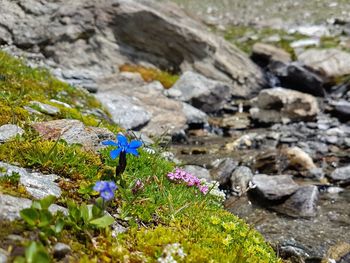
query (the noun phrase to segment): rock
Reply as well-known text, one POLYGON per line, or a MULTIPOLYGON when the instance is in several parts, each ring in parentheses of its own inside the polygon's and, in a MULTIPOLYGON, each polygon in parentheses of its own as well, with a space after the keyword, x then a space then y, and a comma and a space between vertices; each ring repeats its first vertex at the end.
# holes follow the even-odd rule
POLYGON ((262 90, 257 98, 256 107, 249 109, 253 119, 257 120, 264 123, 279 122, 300 121, 304 120, 305 121, 311 120, 315 118, 319 112, 318 102, 313 96, 296 91, 280 88, 274 88, 270 89, 262 90))
POLYGON ((194 107, 189 104, 185 103, 183 103, 183 111, 185 115, 187 121, 185 122, 191 127, 202 127, 208 124, 208 117, 206 113, 194 107))
MULTIPOLYGON (((141 83, 130 80, 126 80, 117 75, 103 79, 99 83, 99 93, 97 94, 98 98, 109 98, 110 100, 114 100, 114 98, 119 98, 121 95, 130 98, 134 98, 132 102, 137 106, 142 108, 149 113, 152 117, 144 127, 139 127, 141 132, 142 132, 149 136, 155 136, 174 135, 180 133, 187 128, 187 121, 184 111, 183 104, 182 102, 167 98, 163 93, 163 86, 158 82, 152 82, 148 84, 141 83)), ((126 108, 122 108, 126 110, 119 115, 127 115, 129 110, 126 108)), ((118 115, 112 118, 119 118, 118 115)))
POLYGON ((333 48, 331 49, 320 50, 318 49, 309 49, 302 53, 298 55, 298 60, 305 64, 306 66, 328 78, 334 78, 350 74, 350 53, 333 48))
POLYGON ((124 233, 129 229, 126 227, 125 227, 117 222, 115 222, 111 225, 112 231, 111 235, 113 238, 117 238, 119 234, 124 233))
POLYGON ((237 113, 232 116, 225 116, 222 118, 220 118, 219 126, 222 128, 229 130, 232 129, 238 130, 242 130, 247 129, 250 125, 250 121, 249 114, 245 113, 237 113))
POLYGON ((250 168, 245 166, 238 166, 233 173, 230 178, 232 190, 235 193, 240 196, 241 195, 245 193, 247 191, 249 182, 252 180, 253 176, 253 174, 250 168))
POLYGON ((121 95, 108 96, 104 93, 98 93, 97 97, 110 113, 113 121, 121 126, 126 129, 136 130, 146 125, 150 120, 152 116, 148 111, 141 106, 138 106, 137 103, 140 103, 137 98, 133 97, 129 97, 121 95))
POLYGON ((231 158, 225 158, 221 159, 216 160, 211 164, 213 167, 210 172, 211 176, 213 180, 218 181, 220 185, 227 185, 231 183, 230 180, 232 174, 238 165, 238 162, 234 160, 231 158))
POLYGON ((217 81, 211 80, 197 73, 186 71, 180 78, 172 87, 169 95, 174 95, 179 94, 179 96, 172 98, 186 102, 199 109, 207 113, 215 112, 223 108, 225 103, 228 102, 231 97, 230 88, 227 84, 217 81))
POLYGON ((318 188, 315 186, 310 185, 310 186, 301 187, 281 205, 272 207, 272 209, 292 217, 312 217, 316 216, 317 212, 317 203, 319 196, 318 188))
POLYGON ((71 252, 71 249, 69 245, 59 242, 55 244, 53 248, 53 254, 56 259, 61 259, 65 257, 65 256, 71 252))
POLYGON ((350 166, 345 166, 335 169, 329 176, 329 178, 335 182, 339 183, 340 184, 346 184, 350 183, 350 166))
POLYGON ((52 121, 35 123, 31 126, 42 136, 46 139, 56 140, 61 139, 65 140, 69 144, 80 144, 87 150, 92 150, 96 151, 102 147, 101 144, 102 141, 115 138, 114 134, 105 128, 85 126, 81 121, 68 119, 61 119, 52 121))
POLYGON ((269 64, 268 68, 271 73, 278 78, 279 85, 285 88, 295 90, 302 92, 311 94, 315 96, 324 97, 326 93, 324 89, 325 80, 319 75, 305 68, 298 62, 293 62, 288 64, 275 62, 269 64))
POLYGON ((257 187, 253 190, 264 198, 268 200, 278 200, 291 195, 297 191, 299 187, 293 180, 291 176, 287 175, 278 175, 274 176, 262 174, 258 174, 253 176, 252 183, 257 187))
POLYGON ((7 253, 8 254, 5 250, 1 249, 0 250, 0 263, 7 263, 8 261, 8 257, 7 253))
POLYGON ((1 126, 0 127, 0 143, 3 142, 5 142, 9 140, 17 135, 21 135, 24 134, 24 130, 18 126, 16 125, 10 124, 6 124, 1 126))
POLYGON ((200 179, 207 179, 205 180, 210 181, 212 180, 210 174, 210 173, 207 169, 200 166, 194 165, 185 165, 182 169, 189 173, 190 173, 200 179))
POLYGON ((312 159, 309 155, 300 148, 298 147, 293 147, 291 148, 283 148, 281 151, 282 154, 285 155, 288 161, 288 165, 291 167, 298 169, 310 171, 317 168, 312 159))
POLYGON ((23 106, 23 110, 24 109, 29 112, 32 116, 33 114, 36 115, 42 115, 42 113, 28 106, 23 106))
POLYGON ((56 115, 60 113, 60 110, 57 108, 51 105, 46 104, 36 101, 31 101, 30 104, 31 107, 35 107, 39 112, 50 115, 56 115))
POLYGON ((320 39, 316 38, 308 38, 306 39, 302 39, 294 41, 290 43, 290 47, 294 48, 294 49, 307 47, 312 46, 319 46, 320 44, 320 39))
POLYGON ((58 104, 63 106, 67 108, 72 108, 72 106, 64 102, 58 100, 52 99, 50 99, 50 102, 58 104))
POLYGON ((17 2, 9 0, 3 0, 0 12, 0 43, 10 44, 19 49, 23 49, 24 53, 35 52, 40 54, 45 63, 53 68, 63 69, 56 73, 74 85, 84 86, 94 90, 99 86, 94 83, 98 77, 109 75, 114 72, 116 67, 137 61, 141 63, 152 64, 158 67, 177 72, 189 70, 196 71, 210 78, 224 81, 230 84, 233 93, 243 96, 251 96, 259 90, 264 83, 262 72, 248 58, 245 54, 222 38, 212 33, 200 23, 187 15, 184 11, 174 4, 149 1, 114 0, 98 1, 93 0, 68 2, 61 1, 40 3, 36 1, 21 0, 17 2), (172 43, 167 46, 163 43, 172 43))
MULTIPOLYGON (((26 198, 21 198, 8 195, 0 193, 0 220, 6 220, 11 221, 15 220, 20 219, 20 215, 19 212, 24 209, 30 207, 32 203, 32 201, 26 198)), ((57 213, 55 212, 60 211, 66 214, 68 213, 66 208, 53 204, 49 207, 49 211, 52 213, 57 213)))
POLYGON ((297 33, 308 36, 313 37, 318 37, 329 36, 330 33, 327 27, 323 25, 302 25, 304 26, 299 26, 295 28, 290 28, 292 29, 288 30, 288 33, 293 34, 297 33))
POLYGON ((291 56, 289 53, 282 49, 269 44, 261 43, 255 43, 252 48, 252 60, 256 62, 257 64, 265 66, 269 64, 272 61, 276 61, 284 63, 288 63, 291 62, 291 56))
POLYGON ((59 178, 58 176, 53 174, 49 175, 45 175, 41 173, 35 172, 29 172, 23 168, 5 163, 0 161, 0 167, 6 171, 0 173, 0 177, 6 175, 11 176, 15 173, 19 174, 20 178, 20 183, 25 187, 27 192, 35 198, 37 199, 41 199, 49 195, 53 195, 57 197, 61 197, 61 190, 55 181, 59 178))
POLYGON ((350 119, 350 102, 349 102, 345 100, 341 100, 334 102, 331 104, 334 108, 333 112, 334 116, 344 121, 349 121, 350 119))
POLYGON ((323 258, 322 263, 345 263, 349 262, 350 258, 350 244, 346 242, 340 242, 329 248, 328 252, 327 250, 327 255, 323 258))

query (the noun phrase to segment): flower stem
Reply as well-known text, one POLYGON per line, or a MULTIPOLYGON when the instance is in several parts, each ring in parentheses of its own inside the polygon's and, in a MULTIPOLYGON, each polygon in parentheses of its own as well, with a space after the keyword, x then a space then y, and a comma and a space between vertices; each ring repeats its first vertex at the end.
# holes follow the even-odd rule
MULTIPOLYGON (((116 171, 116 178, 117 180, 118 176, 122 176, 121 175, 125 170, 127 164, 126 157, 126 152, 124 151, 123 150, 120 154, 119 159, 118 166, 117 164, 116 171)), ((121 179, 121 184, 122 182, 122 177, 121 179)))

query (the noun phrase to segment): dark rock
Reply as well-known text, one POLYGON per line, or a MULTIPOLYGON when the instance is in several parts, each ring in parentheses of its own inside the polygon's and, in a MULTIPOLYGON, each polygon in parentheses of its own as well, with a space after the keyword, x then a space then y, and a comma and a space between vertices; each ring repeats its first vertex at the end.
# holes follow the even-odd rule
POLYGON ((253 177, 252 182, 256 187, 254 190, 258 192, 262 197, 268 200, 278 200, 291 195, 297 191, 299 187, 293 180, 291 176, 287 175, 277 175, 273 176, 262 174, 258 174, 253 177))
POLYGON ((350 166, 346 166, 344 167, 338 168, 333 171, 329 176, 329 178, 335 182, 339 183, 340 184, 346 184, 350 183, 350 166))
POLYGON ((350 102, 343 100, 342 100, 332 103, 333 108, 334 106, 333 115, 341 120, 345 121, 349 121, 350 119, 350 102))
POLYGON ((84 148, 90 150, 94 150, 96 151, 102 147, 101 143, 102 141, 115 138, 114 134, 105 128, 94 127, 86 126, 81 122, 77 120, 62 119, 60 120, 49 121, 47 122, 35 123, 32 125, 36 131, 38 131, 40 135, 47 139, 52 139, 54 140, 61 139, 65 140, 68 144, 72 144, 77 143, 83 145, 84 148))
POLYGON ((312 217, 316 216, 317 211, 316 206, 317 208, 317 203, 319 196, 319 194, 317 186, 304 186, 306 187, 301 187, 281 205, 271 207, 272 209, 277 211, 283 214, 293 217, 312 217))
POLYGON ((211 80, 197 73, 186 71, 180 78, 173 86, 168 92, 168 96, 188 103, 201 110, 208 113, 217 111, 223 108, 226 102, 228 102, 231 97, 230 88, 227 84, 217 81, 211 80))
POLYGON ((247 191, 249 182, 252 180, 253 176, 253 174, 250 168, 245 166, 238 166, 232 174, 230 178, 232 188, 231 188, 233 192, 240 196, 241 195, 245 193, 247 191))
POLYGON ((17 135, 21 135, 24 134, 24 130, 18 126, 16 125, 10 124, 7 124, 0 126, 0 143, 5 142, 9 140, 17 135))
POLYGON ((255 104, 258 107, 251 108, 250 111, 252 118, 264 123, 283 122, 296 121, 307 120, 311 120, 315 118, 319 112, 318 102, 317 102, 316 98, 308 94, 302 93, 297 91, 280 88, 275 88, 271 89, 262 90, 259 95, 255 104))
POLYGON ((222 159, 219 159, 214 161, 212 164, 213 167, 210 172, 211 176, 214 180, 219 182, 219 184, 223 186, 226 185, 230 184, 230 179, 233 172, 236 168, 238 166, 238 162, 234 160, 231 158, 226 158, 222 159))
POLYGON ((69 245, 59 242, 60 243, 56 243, 53 248, 53 254, 56 259, 61 259, 65 257, 65 256, 71 252, 71 249, 69 245))
POLYGON ((303 67, 299 63, 295 62, 289 64, 285 64, 276 62, 269 65, 269 69, 279 80, 280 86, 289 89, 296 90, 302 92, 311 94, 317 96, 324 97, 325 95, 324 84, 325 80, 320 76, 314 73, 303 67))

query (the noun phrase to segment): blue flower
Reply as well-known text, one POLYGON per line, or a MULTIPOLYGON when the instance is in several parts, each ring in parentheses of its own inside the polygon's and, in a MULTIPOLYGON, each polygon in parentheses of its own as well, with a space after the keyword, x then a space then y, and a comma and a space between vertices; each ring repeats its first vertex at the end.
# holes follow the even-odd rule
POLYGON ((104 145, 111 146, 115 146, 118 148, 113 150, 110 153, 110 155, 112 159, 116 159, 122 151, 123 152, 133 154, 133 155, 138 156, 137 148, 139 148, 142 144, 142 142, 138 140, 132 140, 129 144, 127 138, 122 134, 118 134, 117 137, 117 142, 109 140, 107 141, 103 141, 102 144, 104 145))
POLYGON ((117 189, 117 187, 115 183, 111 181, 98 181, 93 188, 93 190, 99 192, 101 197, 106 201, 113 199, 115 190, 117 189))

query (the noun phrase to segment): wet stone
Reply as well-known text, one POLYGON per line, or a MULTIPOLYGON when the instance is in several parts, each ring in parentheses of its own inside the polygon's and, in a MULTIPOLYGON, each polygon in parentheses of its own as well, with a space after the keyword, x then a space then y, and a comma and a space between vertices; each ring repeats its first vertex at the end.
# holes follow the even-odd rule
POLYGON ((268 200, 278 200, 290 195, 291 195, 297 191, 299 187, 293 180, 291 176, 287 175, 277 175, 271 176, 273 175, 258 174, 253 177, 252 182, 257 187, 253 190, 258 192, 258 194, 268 200))
POLYGON ((9 140, 17 135, 21 135, 24 134, 24 130, 18 126, 17 125, 9 124, 5 124, 0 127, 0 143, 5 142, 9 140))
POLYGON ((301 187, 290 197, 282 204, 278 206, 272 207, 272 209, 286 215, 293 217, 312 217, 316 216, 317 212, 317 203, 319 196, 319 194, 317 186, 304 186, 306 187, 301 187))

